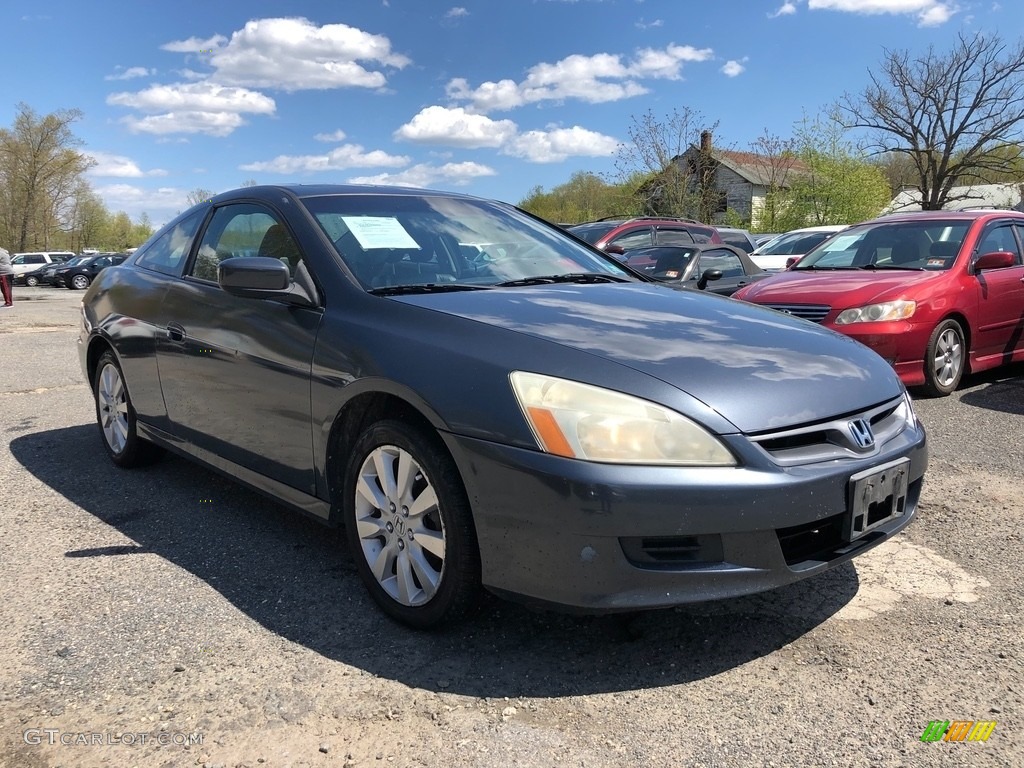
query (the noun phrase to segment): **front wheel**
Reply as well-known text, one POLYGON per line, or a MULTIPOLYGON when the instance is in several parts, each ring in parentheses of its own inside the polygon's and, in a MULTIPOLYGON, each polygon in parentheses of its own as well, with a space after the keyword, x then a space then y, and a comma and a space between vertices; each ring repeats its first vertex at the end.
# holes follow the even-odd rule
POLYGON ((108 350, 102 354, 98 362, 93 384, 97 421, 106 451, 115 464, 124 468, 130 468, 150 463, 160 455, 160 448, 138 436, 136 425, 136 417, 121 369, 114 354, 108 350))
POLYGON ((925 356, 925 389, 932 396, 947 396, 956 389, 964 373, 967 357, 967 351, 963 329, 956 320, 948 319, 938 325, 931 334, 925 356))
POLYGON ((26 286, 31 287, 36 287, 39 283, 39 279, 34 276, 27 276, 25 279, 26 286))
POLYGON ((359 574, 374 600, 392 618, 419 630, 456 622, 477 606, 480 590, 479 552, 469 504, 458 470, 437 436, 401 421, 387 420, 373 424, 358 438, 351 453, 343 484, 343 509, 346 534, 359 574))
POLYGON ((70 286, 72 289, 83 290, 89 286, 90 280, 88 276, 84 275, 75 275, 70 282, 70 286))

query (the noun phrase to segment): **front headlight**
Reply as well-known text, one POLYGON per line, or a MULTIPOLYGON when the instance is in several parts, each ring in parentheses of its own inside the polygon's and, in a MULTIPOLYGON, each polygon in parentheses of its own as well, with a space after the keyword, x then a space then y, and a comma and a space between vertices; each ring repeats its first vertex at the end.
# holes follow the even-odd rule
POLYGON ((665 407, 628 395, 590 385, 539 374, 517 371, 510 373, 510 381, 518 402, 540 448, 546 452, 566 457, 599 462, 651 465, 736 466, 736 461, 724 444, 695 422, 665 407))
POLYGON ((900 300, 891 302, 873 304, 845 310, 839 314, 835 321, 836 326, 863 322, 877 322, 910 319, 916 310, 916 302, 900 300))

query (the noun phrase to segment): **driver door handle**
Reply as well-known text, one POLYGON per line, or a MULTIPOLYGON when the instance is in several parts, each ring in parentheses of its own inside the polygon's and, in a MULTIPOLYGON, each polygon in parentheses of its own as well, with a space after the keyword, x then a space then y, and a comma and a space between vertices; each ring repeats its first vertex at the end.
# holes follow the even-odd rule
POLYGON ((177 323, 170 323, 167 327, 168 338, 172 341, 177 342, 183 342, 185 337, 185 329, 177 323))

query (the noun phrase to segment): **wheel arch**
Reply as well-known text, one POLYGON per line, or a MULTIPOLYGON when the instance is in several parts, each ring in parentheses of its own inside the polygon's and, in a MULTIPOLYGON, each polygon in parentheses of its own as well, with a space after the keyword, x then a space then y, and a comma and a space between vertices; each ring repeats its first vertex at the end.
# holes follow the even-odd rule
POLYGON ((86 367, 89 387, 92 389, 96 374, 96 369, 100 358, 105 351, 110 351, 119 361, 120 359, 114 346, 109 339, 101 335, 94 335, 88 342, 86 358, 86 367))
MULTIPOLYGON (((394 419, 415 425, 430 434, 436 435, 439 430, 444 428, 444 423, 437 414, 425 407, 421 409, 399 393, 382 389, 374 389, 359 393, 347 400, 335 417, 328 436, 324 466, 324 476, 331 505, 331 525, 340 523, 342 491, 341 487, 345 463, 352 447, 359 436, 372 424, 385 419, 394 419)), ((437 438, 437 445, 451 455, 443 439, 437 438)))
POLYGON ((933 327, 933 330, 947 320, 953 320, 958 323, 964 335, 964 342, 966 346, 965 367, 964 373, 972 373, 972 360, 973 346, 972 329, 966 315, 959 310, 954 310, 945 315, 938 320, 933 327))

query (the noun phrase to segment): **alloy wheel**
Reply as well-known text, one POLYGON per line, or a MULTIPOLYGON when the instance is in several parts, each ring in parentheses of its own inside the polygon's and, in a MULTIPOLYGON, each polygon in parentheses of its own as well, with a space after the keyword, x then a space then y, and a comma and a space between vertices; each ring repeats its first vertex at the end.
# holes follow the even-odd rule
POLYGON ((355 522, 362 553, 371 572, 382 589, 399 604, 411 607, 426 604, 436 595, 444 573, 446 545, 444 524, 440 514, 437 493, 416 458, 407 451, 392 445, 380 445, 368 454, 360 470, 355 490, 355 522))
POLYGON ((129 426, 128 417, 128 406, 125 388, 119 371, 113 364, 106 364, 99 375, 97 391, 99 406, 100 425, 105 439, 111 451, 116 454, 123 453, 127 442, 129 426))
POLYGON ((952 327, 948 327, 941 333, 936 342, 933 363, 933 368, 936 380, 941 386, 946 387, 950 386, 958 380, 963 362, 963 349, 962 340, 956 330, 952 327))

